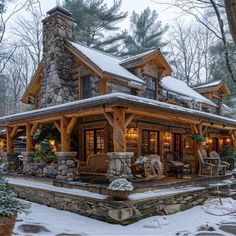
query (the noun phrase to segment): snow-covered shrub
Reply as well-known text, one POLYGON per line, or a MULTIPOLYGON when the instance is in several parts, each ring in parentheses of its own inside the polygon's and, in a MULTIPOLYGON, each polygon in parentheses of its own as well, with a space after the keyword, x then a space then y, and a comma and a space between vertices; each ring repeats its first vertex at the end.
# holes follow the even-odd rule
POLYGON ((28 213, 29 211, 30 205, 16 198, 16 194, 13 192, 3 176, 2 176, 0 172, 0 217, 7 217, 14 216, 18 213, 28 213))
POLYGON ((114 180, 108 187, 109 190, 116 191, 131 191, 133 190, 133 186, 132 183, 123 178, 119 178, 119 179, 114 180))

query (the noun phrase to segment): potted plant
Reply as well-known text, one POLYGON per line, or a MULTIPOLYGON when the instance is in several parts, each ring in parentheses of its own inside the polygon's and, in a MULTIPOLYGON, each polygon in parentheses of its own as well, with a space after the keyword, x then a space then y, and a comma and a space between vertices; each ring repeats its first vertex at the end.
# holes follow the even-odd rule
POLYGON ((234 168, 234 163, 236 163, 236 153, 234 147, 233 147, 229 145, 228 145, 224 147, 222 152, 220 156, 221 156, 222 161, 228 162, 230 165, 230 170, 233 170, 234 168))
POLYGON ((205 139, 203 135, 199 134, 193 134, 195 135, 190 135, 190 140, 193 141, 197 142, 198 143, 204 143, 205 141, 205 139))
POLYGON ((133 186, 130 182, 123 178, 120 178, 115 180, 107 187, 110 193, 111 197, 112 195, 113 200, 119 201, 123 201, 127 200, 130 193, 131 192, 133 191, 133 186))
POLYGON ((13 192, 3 176, 0 173, 0 236, 11 236, 13 231, 17 216, 18 213, 29 213, 29 211, 30 205, 21 201, 21 200, 17 199, 15 193, 13 192))

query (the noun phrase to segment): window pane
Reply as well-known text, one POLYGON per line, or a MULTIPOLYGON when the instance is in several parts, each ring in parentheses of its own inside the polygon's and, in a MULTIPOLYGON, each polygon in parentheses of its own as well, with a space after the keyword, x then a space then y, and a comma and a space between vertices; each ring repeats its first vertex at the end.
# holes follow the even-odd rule
POLYGON ((159 132, 157 131, 143 130, 142 133, 142 155, 149 154, 158 154, 159 152, 159 132))
POLYGON ((85 145, 86 151, 85 149, 86 157, 86 159, 89 155, 94 154, 94 134, 93 130, 86 130, 85 133, 85 145))
POLYGON ((100 130, 96 130, 96 153, 104 153, 104 130, 102 129, 98 129, 100 130))
POLYGON ((152 99, 156 99, 156 79, 154 78, 148 77, 146 80, 146 97, 152 99))

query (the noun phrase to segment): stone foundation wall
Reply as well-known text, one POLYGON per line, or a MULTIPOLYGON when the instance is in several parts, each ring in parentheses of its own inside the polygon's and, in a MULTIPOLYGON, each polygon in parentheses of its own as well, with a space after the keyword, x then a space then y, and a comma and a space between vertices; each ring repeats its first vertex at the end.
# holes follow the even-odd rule
POLYGON ((16 153, 8 154, 4 152, 5 153, 2 153, 3 160, 4 164, 4 168, 3 168, 5 172, 9 172, 9 173, 13 172, 17 172, 19 171, 20 163, 20 162, 18 158, 19 153, 16 153))
POLYGON ((75 159, 77 154, 77 152, 56 152, 57 160, 57 164, 51 163, 53 164, 43 163, 33 163, 32 161, 33 153, 29 153, 25 152, 21 154, 23 154, 23 171, 22 169, 23 174, 31 175, 35 176, 44 177, 50 177, 62 180, 72 181, 72 180, 76 179, 77 173, 77 167, 75 159))
POLYGON ((212 188, 192 191, 157 197, 147 198, 139 200, 120 202, 113 201, 110 197, 103 199, 98 199, 67 194, 48 190, 44 190, 22 186, 12 185, 12 187, 17 193, 19 197, 34 202, 56 208, 58 209, 70 211, 76 213, 103 221, 125 225, 132 223, 149 216, 172 214, 204 203, 210 195, 212 188))

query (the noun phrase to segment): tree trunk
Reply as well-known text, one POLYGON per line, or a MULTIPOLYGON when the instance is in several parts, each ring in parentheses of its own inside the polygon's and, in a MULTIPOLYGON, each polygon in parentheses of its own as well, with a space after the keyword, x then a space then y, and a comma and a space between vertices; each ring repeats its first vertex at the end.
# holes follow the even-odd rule
POLYGON ((231 34, 235 44, 236 46, 236 0, 226 0, 224 1, 225 3, 225 7, 228 20, 228 22, 231 34))

